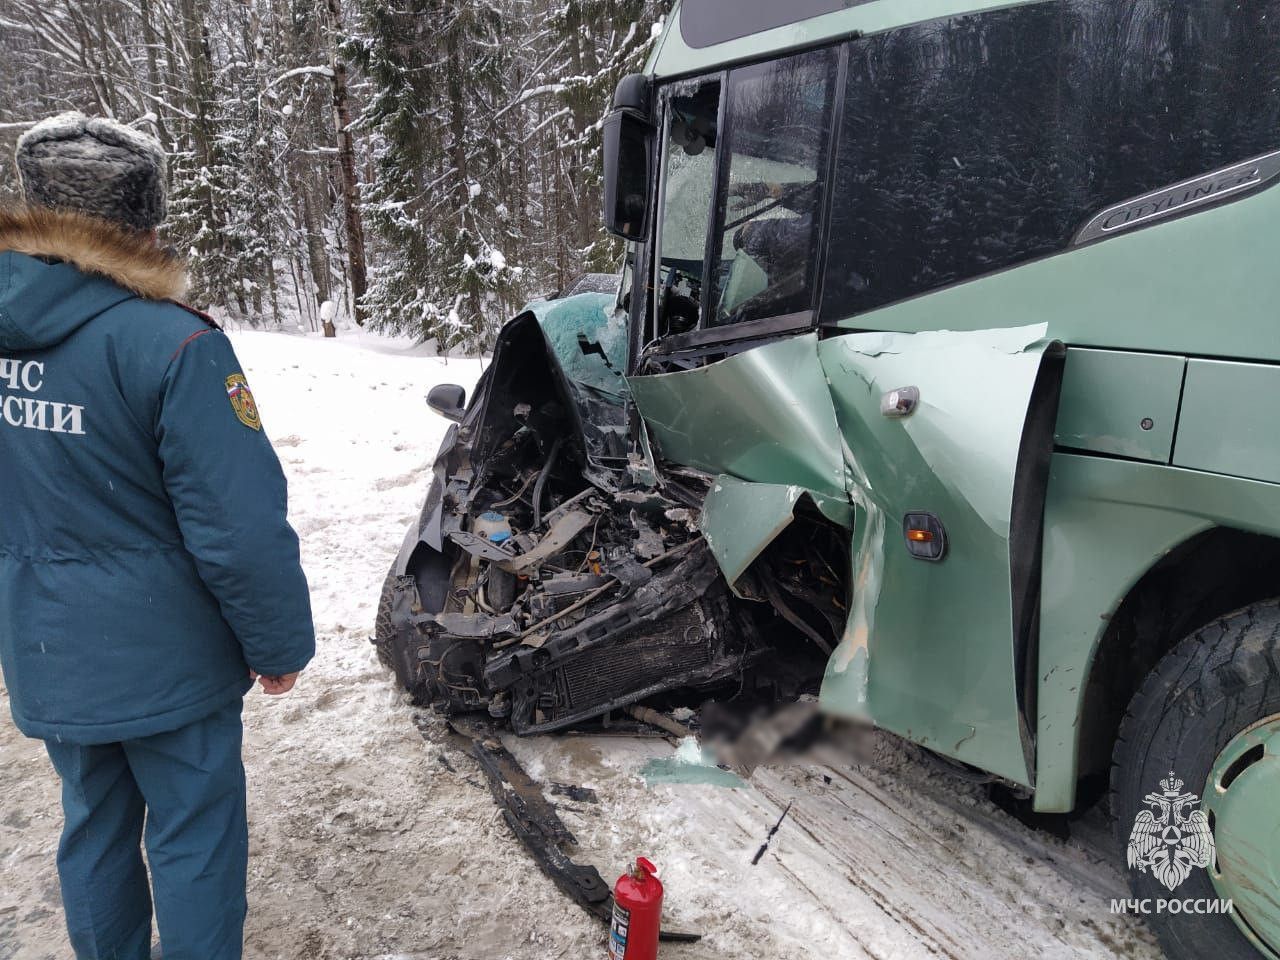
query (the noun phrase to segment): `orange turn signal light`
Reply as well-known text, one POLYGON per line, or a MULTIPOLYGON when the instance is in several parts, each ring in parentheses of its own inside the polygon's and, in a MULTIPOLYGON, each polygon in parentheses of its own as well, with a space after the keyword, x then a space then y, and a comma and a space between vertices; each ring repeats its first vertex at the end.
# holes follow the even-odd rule
POLYGON ((941 561, 947 553, 948 536, 942 522, 936 515, 922 511, 909 513, 903 519, 903 533, 908 552, 916 559, 933 562, 941 561))

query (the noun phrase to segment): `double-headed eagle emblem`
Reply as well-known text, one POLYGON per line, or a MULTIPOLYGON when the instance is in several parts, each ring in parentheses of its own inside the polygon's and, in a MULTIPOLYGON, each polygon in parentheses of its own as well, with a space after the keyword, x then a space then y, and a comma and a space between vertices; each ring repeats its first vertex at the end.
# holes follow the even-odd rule
POLYGON ((1197 806, 1199 799, 1197 795, 1183 791, 1184 782, 1171 771, 1169 776, 1160 782, 1161 793, 1152 792, 1144 798, 1150 808, 1138 812, 1128 843, 1127 852, 1128 867, 1145 872, 1150 869, 1153 876, 1171 892, 1188 878, 1194 868, 1207 868, 1214 860, 1215 846, 1208 818, 1197 806))
POLYGON ((262 423, 254 397, 243 374, 237 373, 227 378, 225 383, 229 400, 236 415, 242 424, 254 430, 262 430, 262 423))

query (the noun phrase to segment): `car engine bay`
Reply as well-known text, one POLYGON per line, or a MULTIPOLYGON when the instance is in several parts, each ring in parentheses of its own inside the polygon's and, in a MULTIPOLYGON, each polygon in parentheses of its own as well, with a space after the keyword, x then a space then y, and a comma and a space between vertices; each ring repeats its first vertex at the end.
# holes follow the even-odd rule
POLYGON ((393 571, 383 595, 375 645, 416 701, 450 715, 482 712, 522 736, 609 721, 612 714, 638 702, 654 707, 701 706, 708 701, 779 702, 814 692, 844 625, 849 565, 836 530, 815 511, 802 512, 730 590, 699 527, 702 503, 715 478, 690 469, 657 464, 641 449, 626 449, 627 409, 618 399, 564 377, 532 315, 509 324, 473 403, 444 446, 404 574, 393 571))

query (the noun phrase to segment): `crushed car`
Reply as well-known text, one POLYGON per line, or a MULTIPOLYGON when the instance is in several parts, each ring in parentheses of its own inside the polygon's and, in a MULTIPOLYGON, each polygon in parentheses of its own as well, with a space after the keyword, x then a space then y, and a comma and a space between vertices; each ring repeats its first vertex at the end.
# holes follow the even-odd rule
POLYGON ((449 713, 486 712, 521 734, 547 732, 590 721, 637 702, 680 691, 741 691, 746 684, 770 699, 791 699, 816 690, 826 661, 839 639, 845 578, 838 542, 820 529, 799 527, 731 593, 698 521, 715 477, 694 469, 660 469, 629 444, 629 393, 625 378, 626 313, 615 295, 583 294, 537 304, 505 327, 469 406, 457 387, 436 388, 429 402, 440 414, 456 421, 439 452, 432 489, 384 587, 375 639, 379 654, 418 701, 449 713))

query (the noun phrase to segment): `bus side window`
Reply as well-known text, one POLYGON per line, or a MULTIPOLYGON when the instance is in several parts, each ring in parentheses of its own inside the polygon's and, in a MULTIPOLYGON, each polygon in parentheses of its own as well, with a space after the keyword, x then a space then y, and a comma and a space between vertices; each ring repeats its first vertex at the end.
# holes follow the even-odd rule
POLYGON ((725 138, 726 158, 712 251, 714 297, 709 300, 707 325, 714 326, 803 312, 812 309, 821 216, 823 206, 837 60, 836 50, 827 49, 736 70, 730 75, 725 138))

